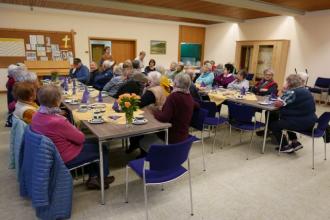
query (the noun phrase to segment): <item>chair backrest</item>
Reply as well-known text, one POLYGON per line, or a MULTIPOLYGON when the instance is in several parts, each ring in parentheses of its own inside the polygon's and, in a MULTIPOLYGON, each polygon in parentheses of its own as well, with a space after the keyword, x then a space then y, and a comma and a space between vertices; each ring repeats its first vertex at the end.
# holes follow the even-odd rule
POLYGON ((229 119, 230 122, 245 123, 250 123, 252 122, 252 118, 254 117, 257 110, 256 108, 238 103, 230 101, 228 101, 227 104, 228 105, 229 119))
POLYGON ((184 141, 176 144, 164 145, 151 145, 148 154, 145 161, 149 161, 150 169, 151 170, 160 171, 164 171, 174 169, 177 167, 181 166, 187 159, 190 151, 191 146, 194 140, 192 136, 190 136, 184 141))
POLYGON ((254 74, 252 73, 248 73, 246 77, 247 80, 249 81, 253 80, 254 74))
POLYGON ((190 123, 191 127, 192 127, 200 131, 204 130, 203 129, 203 126, 205 118, 208 116, 208 110, 201 108, 197 109, 195 109, 192 116, 191 125, 190 123))
POLYGON ((329 126, 330 118, 330 112, 324 112, 318 119, 318 124, 317 129, 322 130, 320 131, 325 131, 328 126, 329 126))
POLYGON ((327 78, 319 77, 316 79, 315 86, 317 87, 324 88, 328 89, 330 86, 330 78, 327 78))
POLYGON ((199 101, 200 107, 204 109, 208 110, 208 117, 215 117, 217 112, 218 112, 218 110, 216 104, 214 102, 206 101, 199 101))

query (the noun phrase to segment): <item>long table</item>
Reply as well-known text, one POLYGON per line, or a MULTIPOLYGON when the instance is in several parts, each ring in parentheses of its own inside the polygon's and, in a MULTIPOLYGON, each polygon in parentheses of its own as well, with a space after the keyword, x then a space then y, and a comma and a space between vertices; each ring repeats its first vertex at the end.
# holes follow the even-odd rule
MULTIPOLYGON (((279 109, 272 104, 268 105, 264 105, 257 103, 260 102, 261 102, 265 100, 265 97, 263 96, 256 96, 255 94, 255 99, 250 97, 249 96, 249 100, 243 99, 237 99, 232 96, 225 97, 224 100, 224 101, 229 100, 227 101, 231 101, 245 105, 251 106, 256 108, 258 109, 265 110, 266 112, 265 131, 263 140, 263 144, 261 153, 264 154, 266 144, 267 136, 269 121, 269 116, 271 111, 275 111, 279 109)), ((211 93, 209 94, 210 96, 212 102, 212 98, 211 97, 215 95, 211 93)), ((248 94, 248 96, 254 95, 252 94, 248 94)))
MULTIPOLYGON (((82 121, 82 124, 86 126, 98 139, 99 152, 100 162, 100 167, 101 189, 101 204, 103 205, 105 204, 104 185, 103 161, 103 157, 102 144, 105 142, 115 139, 125 139, 136 136, 148 134, 157 133, 165 130, 165 143, 168 144, 168 130, 172 125, 169 123, 163 123, 156 120, 151 112, 147 110, 144 110, 144 116, 148 121, 148 123, 143 125, 135 125, 129 126, 111 123, 95 124, 91 124, 87 121, 82 121)), ((71 112, 79 108, 79 105, 74 105, 68 104, 63 102, 63 105, 71 112)), ((108 103, 113 103, 114 99, 110 97, 105 97, 103 102, 108 103)), ((90 103, 96 102, 94 98, 90 98, 90 103)))

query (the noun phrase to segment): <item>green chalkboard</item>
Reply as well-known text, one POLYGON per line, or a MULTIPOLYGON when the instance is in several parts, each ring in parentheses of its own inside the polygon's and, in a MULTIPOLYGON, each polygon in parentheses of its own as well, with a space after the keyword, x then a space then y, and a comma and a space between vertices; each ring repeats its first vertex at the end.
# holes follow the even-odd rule
POLYGON ((181 58, 185 57, 190 58, 195 58, 196 61, 201 59, 201 44, 195 44, 185 43, 181 43, 181 58))

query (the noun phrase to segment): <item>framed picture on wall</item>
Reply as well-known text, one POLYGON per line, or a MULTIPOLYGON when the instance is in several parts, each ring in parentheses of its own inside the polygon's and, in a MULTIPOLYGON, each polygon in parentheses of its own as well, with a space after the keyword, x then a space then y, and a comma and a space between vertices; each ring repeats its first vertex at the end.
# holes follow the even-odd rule
POLYGON ((150 42, 150 54, 166 54, 166 41, 152 40, 150 42))

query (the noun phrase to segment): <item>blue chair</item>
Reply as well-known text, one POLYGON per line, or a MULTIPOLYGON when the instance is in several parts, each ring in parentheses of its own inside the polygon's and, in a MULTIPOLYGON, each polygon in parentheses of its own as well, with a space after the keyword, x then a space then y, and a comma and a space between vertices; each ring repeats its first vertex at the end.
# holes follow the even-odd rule
POLYGON ((247 155, 247 161, 248 159, 249 152, 252 146, 253 136, 256 130, 261 128, 264 127, 264 123, 258 122, 256 121, 255 116, 257 109, 253 107, 234 102, 230 101, 227 101, 229 116, 230 139, 231 139, 232 129, 232 127, 241 131, 241 132, 246 131, 251 132, 250 144, 247 155))
POLYGON ((327 98, 326 100, 328 101, 330 90, 330 78, 326 78, 318 77, 315 82, 314 87, 309 88, 309 89, 311 93, 322 94, 322 92, 326 92, 327 94, 327 98))
MULTIPOLYGON (((216 139, 217 127, 226 123, 227 121, 227 119, 223 117, 220 116, 221 106, 219 109, 214 102, 204 101, 200 101, 200 107, 208 110, 208 114, 204 121, 204 125, 208 126, 209 130, 212 128, 214 128, 214 136, 212 148, 212 154, 214 151, 215 141, 216 139), (219 112, 219 117, 216 116, 216 113, 219 112)), ((223 142, 222 147, 224 144, 224 139, 226 138, 223 138, 223 142)))
POLYGON ((248 81, 252 81, 254 77, 254 74, 252 73, 248 73, 246 77, 246 78, 248 81))
MULTIPOLYGON (((204 122, 208 115, 208 110, 201 108, 194 110, 190 126, 195 129, 201 132, 202 151, 203 159, 203 168, 204 172, 206 170, 205 161, 205 156, 204 135, 203 136, 204 128, 204 122)), ((195 136, 194 142, 198 142, 201 140, 196 137, 195 136)))
MULTIPOLYGON (((312 147, 313 151, 312 158, 312 169, 314 169, 314 159, 315 155, 314 146, 314 139, 317 138, 323 138, 324 136, 324 140, 327 140, 326 133, 326 129, 329 124, 330 120, 330 112, 324 112, 318 119, 312 131, 308 132, 295 131, 289 130, 283 130, 279 147, 279 155, 280 153, 281 147, 283 139, 285 132, 289 131, 298 133, 305 136, 313 138, 312 139, 312 147)), ((326 160, 326 141, 325 141, 324 142, 324 146, 325 158, 324 160, 326 160)))
POLYGON ((151 145, 148 153, 146 157, 136 160, 130 161, 126 167, 126 192, 125 196, 126 204, 128 201, 128 169, 130 168, 143 180, 144 190, 145 207, 146 215, 146 219, 148 219, 148 211, 147 190, 147 186, 154 185, 162 185, 173 181, 181 177, 188 172, 189 178, 190 197, 191 207, 191 215, 193 215, 192 189, 191 184, 190 163, 189 158, 189 153, 195 137, 189 136, 186 140, 180 143, 167 145, 151 145), (188 169, 187 169, 181 165, 187 161, 188 169))

